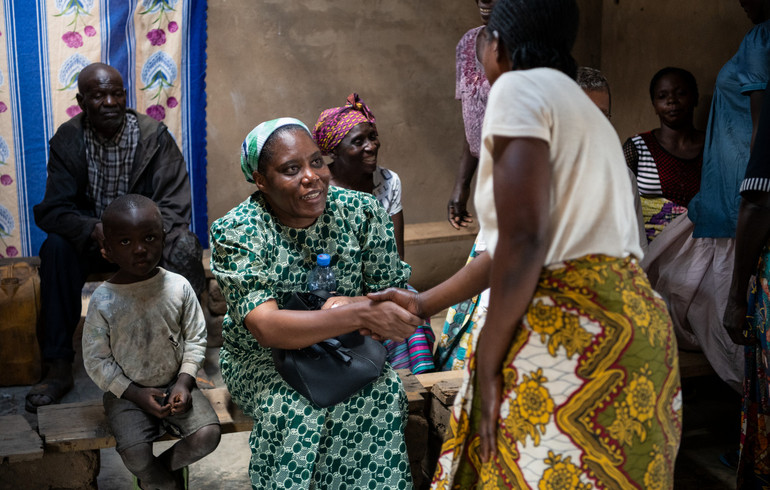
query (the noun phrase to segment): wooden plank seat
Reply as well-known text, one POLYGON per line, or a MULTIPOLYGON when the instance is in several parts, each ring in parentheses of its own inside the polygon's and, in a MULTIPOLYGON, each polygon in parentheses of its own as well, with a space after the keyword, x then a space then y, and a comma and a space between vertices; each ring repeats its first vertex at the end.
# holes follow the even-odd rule
POLYGON ((26 419, 20 415, 8 415, 4 416, 0 416, 0 462, 4 463, 12 463, 35 460, 43 458, 43 443, 37 432, 32 429, 26 419))
MULTIPOLYGON (((42 407, 38 410, 38 430, 46 451, 58 452, 85 451, 114 447, 115 440, 109 428, 101 399, 81 402, 53 405, 42 407)), ((251 430, 253 423, 250 417, 246 416, 232 401, 229 393, 225 387, 202 390, 212 404, 219 418, 223 434, 251 430)), ((461 379, 463 373, 459 371, 413 375, 407 370, 399 370, 399 374, 403 379, 409 402, 409 414, 422 414, 431 386, 437 382, 445 379, 454 380, 461 379), (426 389, 423 380, 428 384, 426 389)))
MULTIPOLYGON (((101 399, 82 402, 53 405, 42 407, 38 410, 38 428, 46 450, 56 452, 83 451, 114 447, 116 441, 109 428, 101 399)), ((226 388, 214 388, 201 390, 211 403, 219 418, 223 433, 230 433, 251 430, 253 423, 252 419, 244 414, 232 401, 229 393, 226 388)))
POLYGON ((467 227, 458 230, 452 227, 446 219, 442 221, 405 224, 404 230, 404 240, 405 246, 409 246, 465 240, 474 240, 479 230, 477 223, 473 223, 467 227))
MULTIPOLYGON (((58 452, 85 451, 113 447, 115 442, 107 423, 101 400, 87 401, 41 407, 38 412, 38 430, 46 451, 58 452)), ((450 371, 413 375, 408 371, 400 369, 399 374, 403 380, 409 403, 409 414, 426 414, 436 412, 430 416, 435 424, 439 420, 444 423, 456 392, 462 382, 464 371, 450 371)), ((0 433, 4 435, 0 441, 0 455, 8 461, 29 459, 39 457, 40 447, 27 423, 23 424, 4 416, 0 421, 0 433)), ((202 389, 219 417, 223 434, 251 430, 253 421, 233 403, 226 388, 202 389)), ((680 352, 682 378, 714 374, 702 353, 680 352)))

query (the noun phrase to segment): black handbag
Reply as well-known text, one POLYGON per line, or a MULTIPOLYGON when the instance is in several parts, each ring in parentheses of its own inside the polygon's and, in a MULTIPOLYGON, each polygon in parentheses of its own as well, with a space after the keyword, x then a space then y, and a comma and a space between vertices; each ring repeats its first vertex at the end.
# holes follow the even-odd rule
MULTIPOLYGON (((386 348, 379 342, 356 331, 322 341, 303 349, 272 349, 272 356, 276 370, 289 385, 314 404, 322 408, 330 407, 348 399, 378 378, 382 372, 387 354, 386 348)), ((319 290, 308 293, 294 293, 283 308, 295 310, 318 310, 331 295, 325 291, 319 290)))

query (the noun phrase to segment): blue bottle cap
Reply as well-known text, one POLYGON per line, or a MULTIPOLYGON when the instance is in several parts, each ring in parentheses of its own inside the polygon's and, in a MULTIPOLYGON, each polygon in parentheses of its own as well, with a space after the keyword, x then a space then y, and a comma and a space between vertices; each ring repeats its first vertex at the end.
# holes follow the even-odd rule
POLYGON ((330 255, 326 254, 318 254, 317 259, 317 264, 320 266, 329 266, 330 262, 330 255))

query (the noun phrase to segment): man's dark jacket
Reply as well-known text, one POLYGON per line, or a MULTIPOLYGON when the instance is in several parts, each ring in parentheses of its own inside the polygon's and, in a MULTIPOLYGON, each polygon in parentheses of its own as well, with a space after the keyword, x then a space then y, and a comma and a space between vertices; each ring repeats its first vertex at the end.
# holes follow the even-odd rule
MULTIPOLYGON (((94 202, 88 194, 88 165, 86 159, 83 123, 84 112, 60 126, 50 141, 50 155, 47 170, 48 175, 44 200, 33 208, 36 224, 47 233, 55 233, 71 241, 80 254, 93 244, 90 236, 94 226, 101 220, 96 216, 94 202)), ((189 226, 191 214, 191 197, 189 180, 183 156, 165 125, 149 117, 128 109, 137 119, 140 131, 128 193, 140 194, 150 198, 159 206, 167 234, 166 249, 173 243, 178 233, 189 226)))

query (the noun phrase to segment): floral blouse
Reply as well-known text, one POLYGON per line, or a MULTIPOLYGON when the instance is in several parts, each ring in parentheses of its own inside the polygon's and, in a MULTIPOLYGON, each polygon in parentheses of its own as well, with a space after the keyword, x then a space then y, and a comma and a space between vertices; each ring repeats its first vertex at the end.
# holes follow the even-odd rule
POLYGON ((462 37, 456 48, 456 91, 455 98, 462 101, 462 112, 466 136, 472 156, 479 157, 482 125, 490 89, 490 85, 487 79, 483 68, 476 55, 476 39, 484 25, 470 30, 462 37))

